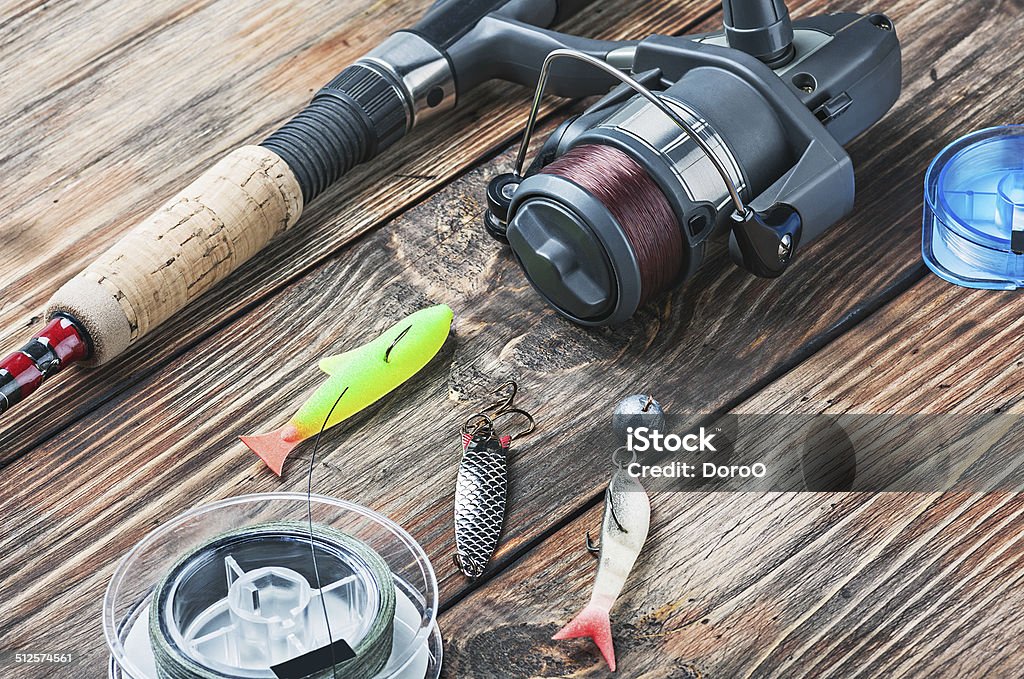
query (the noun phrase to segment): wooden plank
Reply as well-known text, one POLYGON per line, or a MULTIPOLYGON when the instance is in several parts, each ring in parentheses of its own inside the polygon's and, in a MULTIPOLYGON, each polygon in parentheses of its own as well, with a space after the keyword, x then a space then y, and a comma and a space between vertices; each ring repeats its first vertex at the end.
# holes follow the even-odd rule
POLYGON ((4 160, 12 180, 3 196, 5 255, 19 258, 19 267, 4 268, 2 283, 8 291, 3 322, 10 325, 8 305, 38 306, 55 283, 75 271, 167 196, 169 191, 224 152, 268 130, 308 100, 310 89, 374 44, 393 25, 412 21, 420 8, 415 2, 389 3, 390 9, 368 13, 366 5, 350 3, 343 12, 316 2, 280 3, 165 2, 60 5, 55 18, 42 9, 11 20, 6 30, 14 33, 4 52, 9 96, 0 116, 3 121, 4 160), (182 45, 203 44, 203 59, 182 45))
MULTIPOLYGON (((648 549, 615 613, 617 646, 626 676, 788 677, 919 676, 1017 676, 1023 658, 1018 644, 1024 561, 1024 500, 1018 494, 662 494, 653 497, 655 517, 648 549)), ((931 276, 737 409, 741 413, 960 413, 1021 412, 1019 379, 1024 351, 1024 304, 1016 294, 962 290, 931 276)), ((600 657, 584 642, 554 643, 548 637, 588 599, 593 561, 579 547, 585 531, 600 523, 600 509, 593 509, 441 618, 448 637, 448 676, 497 677, 486 669, 500 651, 525 676, 586 676, 599 673, 600 657)))
MULTIPOLYGON (((4 534, 6 538, 21 542, 29 550, 49 551, 45 542, 67 528, 77 533, 75 526, 82 527, 80 520, 90 521, 84 518, 88 511, 78 515, 79 509, 95 500, 94 489, 88 483, 60 498, 52 497, 58 502, 48 507, 43 507, 31 500, 27 506, 16 503, 9 504, 12 514, 17 514, 18 518, 8 525, 9 530, 4 534), (34 537, 24 543, 25 537, 30 535, 34 537), (70 523, 64 523, 64 519, 70 519, 70 523), (72 514, 65 514, 66 510, 72 514)), ((374 283, 386 284, 393 281, 395 270, 384 266, 387 250, 388 237, 382 234, 373 242, 354 255, 355 259, 349 258, 343 264, 337 263, 331 269, 319 268, 320 277, 315 285, 322 292, 333 291, 336 287, 336 281, 341 278, 354 281, 355 287, 347 291, 349 297, 339 301, 327 296, 323 297, 326 302, 338 302, 339 306, 333 309, 333 313, 339 316, 352 309, 351 305, 355 298, 357 290, 365 292, 374 290, 374 283), (354 272, 353 262, 359 262, 361 258, 365 261, 367 276, 365 280, 349 278, 354 272), (379 249, 380 254, 374 258, 365 258, 365 254, 379 249), (368 274, 377 274, 376 279, 368 274)), ((64 640, 79 649, 85 649, 86 665, 90 674, 100 672, 103 662, 103 651, 96 646, 96 628, 92 625, 89 630, 68 628, 64 640)), ((82 575, 91 581, 100 568, 99 562, 93 560, 96 554, 89 554, 97 544, 97 533, 92 533, 93 528, 89 528, 92 537, 78 536, 86 538, 76 546, 76 550, 81 558, 76 558, 75 579, 82 575)), ((104 485, 111 491, 119 495, 141 490, 136 484, 139 479, 149 476, 149 470, 137 477, 133 473, 125 474, 123 467, 121 471, 111 469, 112 475, 102 474, 103 481, 98 478, 94 480, 104 485)), ((678 10, 680 6, 667 4, 651 9, 649 13, 641 12, 637 14, 638 23, 632 28, 639 26, 639 30, 645 33, 649 32, 661 22, 668 26, 666 12, 678 10), (654 21, 650 27, 644 25, 643 20, 654 21)), ((41 487, 53 489, 60 474, 59 467, 70 461, 70 457, 60 456, 63 461, 57 461, 57 466, 52 466, 53 460, 45 464, 45 469, 35 467, 33 462, 22 468, 22 472, 28 469, 37 469, 43 472, 42 476, 37 477, 41 487)), ((141 517, 144 512, 136 514, 135 510, 122 507, 108 496, 106 507, 114 512, 112 515, 101 509, 102 521, 111 521, 118 523, 131 514, 141 517)), ((364 338, 375 322, 371 317, 374 309, 367 307, 361 315, 350 314, 352 324, 360 330, 360 335, 350 335, 347 339, 352 340, 356 337, 364 338)), ((16 630, 18 622, 24 622, 24 617, 19 621, 4 616, 3 648, 9 648, 13 642, 11 634, 21 635, 25 630, 16 630)), ((119 412, 118 418, 124 417, 138 426, 146 427, 141 421, 150 419, 137 410, 135 415, 130 415, 124 408, 134 397, 123 403, 118 403, 113 408, 119 412)), ((183 476, 168 473, 152 487, 155 496, 161 494, 168 486, 177 483, 176 478, 180 481, 189 478, 187 471, 183 476)), ((295 351, 296 358, 307 353, 309 348, 306 344, 310 337, 294 337, 294 343, 289 344, 290 350, 295 351)), ((15 439, 23 441, 28 433, 18 423, 4 430, 4 435, 9 437, 8 441, 15 439)), ((288 304, 295 308, 300 308, 311 293, 309 288, 305 287, 302 291, 297 292, 298 297, 292 296, 288 304)), ((98 599, 94 598, 92 604, 81 612, 96 622, 98 613, 98 599)), ((121 373, 121 378, 113 378, 105 388, 109 388, 109 384, 119 380, 130 383, 132 379, 131 375, 138 368, 129 366, 125 372, 121 373)), ((31 415, 26 415, 26 420, 39 422, 47 413, 47 409, 35 409, 31 415)), ((359 485, 365 484, 365 479, 373 477, 375 462, 362 469, 363 478, 359 480, 359 485)), ((594 16, 591 20, 615 20, 618 16, 618 12, 605 12, 600 16, 594 16)), ((488 106, 485 100, 478 103, 479 108, 471 109, 470 115, 484 111, 494 110, 495 107, 488 106)), ((128 542, 119 542, 113 538, 110 547, 120 552, 128 547, 128 542)), ((152 445, 162 446, 169 441, 161 433, 151 440, 152 445)), ((113 439, 107 439, 105 433, 93 442, 106 441, 100 445, 110 451, 114 449, 107 445, 113 443, 113 439)), ((5 566, 2 577, 15 576, 14 572, 6 567, 14 561, 5 557, 5 566)), ((137 529, 159 520, 154 514, 152 519, 143 519, 143 524, 138 524, 131 520, 137 529)), ((30 566, 21 573, 26 576, 30 570, 34 578, 40 576, 44 573, 30 566)), ((261 476, 262 487, 269 489, 276 485, 267 477, 261 476)), ((172 405, 166 414, 182 413, 183 404, 172 405)), ((286 326, 279 326, 271 331, 278 339, 286 338, 286 333, 282 333, 281 328, 286 326)), ((41 606, 36 610, 52 610, 49 604, 40 599, 35 602, 41 606)), ((190 428, 195 426, 206 416, 197 414, 197 419, 187 418, 191 423, 190 428)), ((246 464, 250 469, 245 476, 253 476, 258 470, 250 464, 246 464)), ((510 116, 505 116, 507 129, 511 130, 513 126, 510 116)), ((127 464, 134 454, 124 454, 121 460, 127 464)), ((172 459, 166 457, 163 462, 171 468, 175 466, 172 459)), ((303 357, 298 360, 306 369, 310 366, 303 357)), ((159 508, 161 503, 154 503, 152 509, 158 510, 157 514, 163 513, 159 508)), ((19 672, 31 673, 33 668, 19 668, 19 672)), ((8 589, 8 583, 3 586, 4 592, 14 592, 14 588, 8 589)), ((304 380, 315 376, 309 372, 304 372, 304 380)), ((11 448, 5 445, 3 449, 5 454, 11 454, 11 448)), ((119 442, 116 447, 124 453, 128 452, 119 442)), ((104 431, 106 426, 102 425, 98 430, 93 430, 93 434, 104 431)), ((56 560, 46 559, 50 565, 57 566, 56 560)), ((446 522, 438 518, 439 525, 446 528, 446 522)), ((12 476, 6 477, 13 479, 21 472, 12 472, 12 476)), ((62 594, 56 598, 68 603, 62 594)), ((72 606, 78 610, 81 600, 72 606)), ((321 312, 332 312, 327 308, 321 308, 321 312)), ((196 404, 206 401, 205 395, 196 404)), ((495 91, 492 87, 490 96, 494 96, 495 91)), ((60 550, 64 556, 71 553, 60 550)), ((105 562, 109 559, 105 556, 100 559, 105 562)), ((442 399, 448 390, 444 390, 441 395, 442 399)), ((97 584, 101 580, 92 580, 93 584, 97 584)), ((580 28, 585 28, 587 24, 583 22, 580 28)), ((388 312, 394 312, 395 308, 389 308, 388 312)), ((371 446, 375 451, 379 444, 371 446)), ((489 130, 493 132, 496 128, 492 126, 489 130)), ((72 467, 68 466, 65 470, 70 471, 72 467)), ((279 384, 272 390, 277 391, 279 384)), ((131 540, 136 539, 139 535, 135 535, 131 540)), ((70 533, 66 533, 65 537, 70 537, 70 533)), ((238 429, 238 434, 245 430, 238 429)), ((246 456, 247 461, 253 458, 246 456)), ((337 328, 343 331, 347 328, 337 328)), ((37 595, 42 590, 36 590, 37 595)), ((629 7, 624 5, 622 9, 629 7)))
MULTIPOLYGON (((524 384, 523 404, 538 411, 545 433, 516 456, 508 535, 496 562, 500 567, 513 561, 554 526, 593 504, 606 472, 601 456, 564 454, 622 392, 651 389, 699 412, 724 407, 815 349, 921 272, 916 257, 918 182, 897 160, 918 167, 950 131, 962 125, 961 110, 945 110, 949 88, 972 86, 987 116, 1009 115, 1009 102, 996 92, 1019 65, 1017 53, 979 56, 1009 42, 997 32, 1017 29, 999 9, 980 18, 966 9, 949 15, 950 26, 931 25, 938 3, 919 8, 909 1, 895 6, 908 40, 908 93, 895 115, 852 148, 861 165, 862 211, 815 247, 788 277, 774 283, 756 282, 726 268, 722 256, 685 289, 646 310, 636 322, 614 331, 586 331, 567 325, 538 301, 504 254, 479 231, 480 189, 490 173, 508 165, 510 154, 468 174, 425 203, 217 332, 37 449, 8 465, 1 509, 11 519, 0 534, 0 549, 23 568, 0 574, 0 588, 13 593, 0 628, 4 647, 38 638, 39 625, 58 626, 67 644, 83 650, 86 669, 99 670, 104 653, 97 636, 99 602, 114 561, 151 526, 199 501, 256 490, 305 487, 300 474, 290 473, 283 485, 270 478, 231 437, 284 421, 281 402, 306 394, 320 379, 310 365, 313 358, 368 338, 390 320, 429 301, 447 301, 458 310, 457 339, 443 359, 387 402, 387 409, 368 413, 329 435, 317 489, 368 504, 397 518, 425 544, 440 574, 444 601, 454 601, 468 590, 451 566, 450 494, 459 455, 451 434, 470 405, 453 404, 513 374, 524 384), (979 63, 977 70, 946 73, 933 41, 945 35, 979 63), (920 60, 926 57, 950 79, 939 89, 920 60), (880 260, 878 243, 894 248, 880 260)), ((545 598, 549 626, 565 615, 545 598)), ((915 508, 899 505, 880 510, 887 519, 915 508)), ((788 514, 783 510, 770 526, 786 527, 788 514)), ((731 548, 744 555, 751 544, 739 541, 731 548)), ((468 638, 453 625, 450 639, 468 638)), ((794 14, 819 7, 794 5, 794 14)), ((129 378, 112 370, 106 379, 129 378)))
MULTIPOLYGON (((916 258, 916 226, 920 192, 916 173, 901 173, 895 180, 883 171, 900 164, 923 168, 931 154, 963 127, 961 112, 945 106, 950 92, 977 87, 977 107, 984 107, 985 124, 1008 112, 1013 102, 994 87, 983 87, 983 83, 1001 83, 1018 65, 1015 54, 1003 60, 982 56, 998 48, 997 16, 974 15, 953 15, 950 39, 971 52, 948 62, 957 69, 946 74, 946 60, 933 54, 940 29, 907 30, 907 94, 898 110, 852 148, 862 186, 858 216, 839 226, 829 237, 811 249, 789 280, 801 282, 794 285, 753 281, 734 271, 719 253, 683 296, 677 296, 652 313, 665 316, 649 322, 647 332, 655 330, 683 339, 676 352, 663 358, 682 370, 691 371, 695 396, 718 388, 719 376, 701 367, 731 359, 712 342, 709 330, 724 329, 742 317, 758 321, 749 338, 738 346, 738 367, 757 363, 756 351, 767 340, 789 344, 788 360, 799 358, 802 339, 827 337, 836 323, 850 320, 875 301, 920 275, 921 267, 916 258), (798 279, 798 270, 820 266, 821 270, 804 279, 798 279), (962 32, 973 27, 980 32, 976 41, 965 41, 962 32), (978 65, 971 73, 958 67, 966 59, 978 65), (910 134, 912 130, 928 128, 929 134, 910 134), (935 75, 920 63, 935 64, 935 75), (813 294, 816 307, 803 304, 813 294), (936 79, 949 81, 941 87, 935 84, 936 79)), ((201 322, 189 311, 131 357, 95 373, 75 372, 63 375, 27 408, 16 411, 0 434, 0 448, 11 458, 103 401, 152 373, 166 358, 156 347, 183 347, 210 331, 212 319, 201 322), (76 395, 69 399, 64 395, 71 389, 76 395)), ((231 282, 214 297, 234 295, 235 309, 253 301, 231 282)), ((253 266, 253 277, 239 276, 264 289, 279 279, 261 275, 262 265, 253 266)), ((901 22, 925 19, 916 7, 902 6, 901 22)), ((590 332, 570 331, 577 345, 589 345, 590 332)), ((778 364, 763 360, 760 380, 778 364)), ((211 309, 217 302, 201 302, 196 309, 211 309)), ((278 248, 270 258, 287 252, 278 248)), ((479 193, 480 185, 468 189, 479 193)))
MULTIPOLYGON (((1021 659, 1019 650, 1022 552, 1019 536, 1024 505, 1018 496, 929 495, 922 494, 838 495, 663 494, 653 497, 655 520, 647 548, 611 616, 620 674, 630 677, 853 677, 1018 676, 1021 659)), ((596 509, 552 537, 523 560, 441 616, 441 625, 446 635, 446 676, 479 679, 504 676, 561 677, 605 676, 603 661, 588 641, 553 642, 549 638, 587 603, 594 574, 594 560, 582 548, 584 533, 600 523, 600 511, 596 509)))
POLYGON ((788 403, 791 412, 944 413, 952 412, 985 413, 1017 407, 1022 346, 1018 337, 1024 302, 1017 293, 994 291, 970 291, 951 286, 930 275, 844 338, 769 388, 754 401, 755 406, 780 410, 785 402, 799 394, 799 406, 788 403))
MULTIPOLYGON (((141 218, 229 149, 262 138, 307 102, 313 91, 395 29, 411 24, 423 10, 424 2, 346 3, 340 12, 334 4, 318 2, 221 3, 184 8, 177 1, 165 0, 151 10, 110 3, 60 22, 110 22, 122 41, 107 40, 97 56, 86 50, 81 62, 60 53, 63 33, 47 30, 43 11, 29 12, 8 27, 27 32, 40 44, 37 51, 76 66, 53 77, 53 90, 29 105, 12 98, 0 118, 7 121, 0 132, 9 181, 0 200, 0 243, 11 266, 0 268, 0 348, 6 352, 18 348, 40 324, 42 307, 51 293, 141 218), (141 13, 155 23, 139 27, 132 23, 141 13), (181 45, 203 44, 199 57, 181 45)), ((12 456, 105 401, 230 320, 321 263, 345 243, 437 189, 522 129, 529 94, 511 86, 492 84, 471 94, 457 112, 426 126, 374 162, 354 172, 312 206, 294 230, 119 361, 98 373, 71 372, 58 376, 31 405, 5 418, 0 449, 12 456)), ((678 29, 713 6, 712 0, 682 0, 653 4, 631 0, 581 14, 568 29, 597 37, 622 38, 678 29)), ((31 81, 41 62, 17 61, 10 76, 19 82, 31 81)))

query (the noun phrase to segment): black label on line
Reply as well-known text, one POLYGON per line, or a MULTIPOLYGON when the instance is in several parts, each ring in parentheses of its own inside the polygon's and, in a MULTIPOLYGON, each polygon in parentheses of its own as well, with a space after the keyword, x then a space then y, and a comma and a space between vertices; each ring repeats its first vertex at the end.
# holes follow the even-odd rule
POLYGON ((1012 230, 1011 243, 1011 249, 1016 254, 1024 254, 1024 231, 1016 229, 1012 230))
POLYGON ((345 639, 340 639, 331 645, 322 647, 274 666, 270 668, 278 679, 302 679, 336 664, 350 660, 357 656, 345 639))

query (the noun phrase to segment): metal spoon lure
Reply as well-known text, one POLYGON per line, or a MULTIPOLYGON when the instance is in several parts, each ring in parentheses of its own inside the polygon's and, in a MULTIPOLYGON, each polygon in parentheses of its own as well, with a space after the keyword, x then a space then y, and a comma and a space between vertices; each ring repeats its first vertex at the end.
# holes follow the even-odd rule
POLYGON ((467 578, 476 579, 483 574, 499 543, 504 523, 508 486, 508 456, 513 441, 534 431, 536 427, 534 417, 525 411, 512 406, 518 388, 515 382, 507 382, 496 392, 502 399, 469 417, 462 427, 463 453, 457 478, 454 509, 456 553, 453 558, 456 566, 467 578), (511 433, 499 424, 509 425, 516 419, 525 421, 525 426, 511 433))

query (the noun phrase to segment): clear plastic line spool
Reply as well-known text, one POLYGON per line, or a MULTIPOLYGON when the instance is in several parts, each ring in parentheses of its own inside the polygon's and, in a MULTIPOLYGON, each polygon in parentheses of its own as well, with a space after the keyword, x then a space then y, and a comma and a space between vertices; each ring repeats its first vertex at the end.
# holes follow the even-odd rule
MULTIPOLYGON (((161 639, 216 676, 252 679, 274 679, 272 667, 343 638, 354 646, 369 634, 384 599, 366 559, 344 541, 315 538, 320 588, 308 565, 312 563, 308 531, 296 530, 307 523, 307 495, 280 493, 244 496, 193 509, 151 532, 120 563, 108 588, 103 606, 104 630, 111 652, 110 679, 161 679, 151 633, 151 606, 162 585, 165 615, 161 620, 161 639)), ((422 548, 393 521, 357 505, 314 494, 311 500, 313 527, 352 537, 383 558, 394 584, 394 622, 390 657, 373 679, 437 679, 441 665, 441 637, 436 624, 437 590, 435 574, 422 548)))
POLYGON ((949 282, 968 288, 1012 290, 1024 287, 1024 126, 1007 126, 979 131, 956 141, 940 153, 930 167, 926 176, 923 251, 924 260, 932 271, 949 282))

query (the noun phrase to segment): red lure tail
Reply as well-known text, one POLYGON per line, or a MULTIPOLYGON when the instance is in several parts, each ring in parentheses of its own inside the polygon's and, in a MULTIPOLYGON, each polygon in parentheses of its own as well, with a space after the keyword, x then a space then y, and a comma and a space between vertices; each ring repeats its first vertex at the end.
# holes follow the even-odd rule
POLYGON ((242 442, 262 459, 272 471, 281 477, 285 459, 300 441, 296 438, 289 436, 295 431, 291 426, 287 426, 263 435, 245 436, 239 437, 242 442))
POLYGON ((586 637, 592 639, 597 646, 607 663, 610 670, 614 672, 616 668, 616 664, 608 611, 590 604, 569 623, 553 636, 553 640, 560 640, 586 637))

